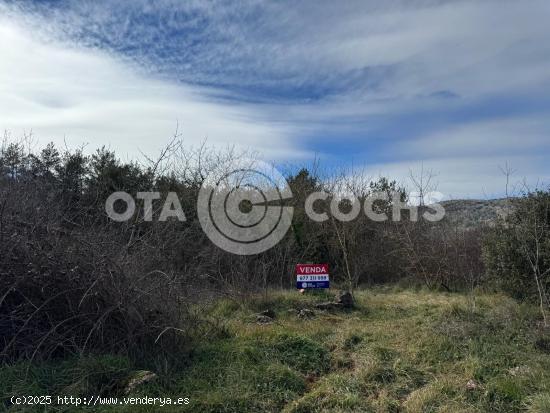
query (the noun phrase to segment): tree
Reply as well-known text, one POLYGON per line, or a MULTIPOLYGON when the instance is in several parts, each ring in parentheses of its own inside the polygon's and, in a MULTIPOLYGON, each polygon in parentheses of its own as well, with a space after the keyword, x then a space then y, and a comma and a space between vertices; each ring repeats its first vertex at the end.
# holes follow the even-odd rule
POLYGON ((547 310, 549 304, 548 300, 550 268, 550 192, 538 190, 526 194, 514 203, 515 207, 512 213, 495 228, 484 240, 484 259, 489 273, 498 283, 515 296, 521 298, 537 297, 543 321, 547 326, 548 322, 547 310))

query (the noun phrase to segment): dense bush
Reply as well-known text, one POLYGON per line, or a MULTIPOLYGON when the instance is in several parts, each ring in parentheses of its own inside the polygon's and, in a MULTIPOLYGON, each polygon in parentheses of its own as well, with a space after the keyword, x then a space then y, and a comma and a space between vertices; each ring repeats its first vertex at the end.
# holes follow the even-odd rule
POLYGON ((89 158, 80 151, 61 154, 50 144, 38 155, 24 152, 22 145, 12 143, 3 146, 0 158, 0 301, 0 345, 3 357, 45 358, 67 353, 80 354, 91 349, 96 349, 137 354, 153 346, 167 349, 184 341, 185 336, 174 332, 189 328, 191 320, 186 309, 186 295, 190 293, 175 264, 175 256, 186 236, 176 224, 152 226, 142 222, 115 223, 107 219, 103 210, 106 195, 122 188, 133 190, 149 189, 153 178, 150 170, 118 162, 112 153, 103 149, 89 158))
POLYGON ((483 249, 488 275, 502 288, 518 298, 534 298, 539 301, 542 309, 548 308, 547 296, 550 291, 550 191, 540 191, 528 192, 521 198, 510 201, 513 206, 512 212, 493 229, 484 240, 483 249))
MULTIPOLYGON (((189 311, 189 304, 200 302, 217 291, 241 296, 270 287, 295 288, 294 264, 301 262, 329 262, 332 282, 349 290, 361 284, 393 282, 406 278, 423 282, 429 287, 443 286, 447 289, 472 288, 479 282, 483 271, 480 259, 479 233, 445 223, 373 222, 361 213, 356 220, 346 222, 330 219, 321 223, 311 221, 305 214, 304 201, 312 191, 323 190, 331 194, 328 200, 317 205, 321 210, 328 210, 328 202, 339 192, 351 193, 362 200, 374 191, 398 191, 404 202, 408 198, 405 189, 384 178, 374 181, 345 172, 321 177, 307 168, 291 168, 286 178, 293 193, 294 218, 291 229, 280 243, 266 252, 253 256, 232 255, 214 246, 200 229, 195 207, 198 191, 208 173, 219 165, 245 155, 232 150, 186 149, 175 139, 155 160, 147 159, 144 163, 122 162, 110 151, 102 148, 90 156, 79 150, 60 152, 51 143, 38 153, 27 150, 23 144, 5 141, 0 151, 0 344, 4 358, 45 358, 69 352, 79 354, 95 349, 131 353, 145 352, 151 348, 168 350, 185 342, 190 334, 209 326, 189 311), (133 195, 140 191, 177 192, 186 216, 186 221, 149 222, 144 219, 144 204, 138 204, 136 214, 127 222, 113 222, 105 214, 105 199, 115 191, 125 191, 133 195)), ((381 202, 376 207, 391 213, 391 203, 381 202)), ((157 217, 162 200, 152 208, 157 217)))

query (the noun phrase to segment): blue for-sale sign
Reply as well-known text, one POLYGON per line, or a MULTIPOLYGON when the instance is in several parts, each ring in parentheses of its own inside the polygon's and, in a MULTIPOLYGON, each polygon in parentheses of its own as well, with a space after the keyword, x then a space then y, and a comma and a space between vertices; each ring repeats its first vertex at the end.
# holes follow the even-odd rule
POLYGON ((328 264, 296 264, 296 277, 297 275, 296 286, 298 289, 319 288, 329 288, 330 286, 328 268, 328 264))

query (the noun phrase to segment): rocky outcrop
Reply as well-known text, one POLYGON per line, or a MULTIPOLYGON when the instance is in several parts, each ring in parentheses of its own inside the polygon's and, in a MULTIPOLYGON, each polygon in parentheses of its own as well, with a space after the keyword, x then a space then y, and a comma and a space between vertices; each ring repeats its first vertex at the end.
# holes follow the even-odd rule
POLYGON ((350 309, 354 307, 354 303, 352 294, 346 291, 340 294, 337 300, 338 301, 320 303, 316 305, 316 308, 320 310, 331 310, 346 309, 350 309))

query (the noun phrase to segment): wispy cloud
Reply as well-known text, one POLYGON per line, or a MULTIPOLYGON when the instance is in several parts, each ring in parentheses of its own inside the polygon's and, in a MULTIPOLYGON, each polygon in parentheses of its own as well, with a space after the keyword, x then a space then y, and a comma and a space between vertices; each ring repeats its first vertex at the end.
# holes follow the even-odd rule
MULTIPOLYGON (((2 116, 0 127, 17 130, 26 127, 53 137, 65 133, 79 141, 106 142, 131 153, 136 145, 146 150, 157 145, 159 136, 169 136, 177 119, 185 134, 195 141, 206 136, 215 143, 230 142, 254 147, 272 158, 307 157, 317 152, 328 162, 364 162, 375 166, 410 165, 428 160, 443 169, 450 168, 449 158, 488 174, 507 157, 522 165, 538 165, 540 177, 549 175, 550 167, 537 161, 542 153, 548 155, 550 103, 550 50, 548 20, 550 4, 547 0, 485 0, 434 0, 271 2, 261 0, 223 1, 156 1, 134 0, 81 2, 69 0, 17 3, 0 1, 0 13, 11 23, 0 32, 4 52, 0 67, 2 116)), ((456 171, 442 173, 446 192, 466 193, 460 183, 473 178, 469 173, 456 171)), ((471 194, 483 193, 479 185, 471 194)), ((526 174, 535 177, 530 167, 526 174)))
POLYGON ((433 175, 432 181, 434 185, 433 189, 441 193, 445 199, 462 199, 466 198, 483 199, 491 199, 505 196, 506 178, 502 171, 508 164, 514 173, 510 178, 510 194, 520 194, 527 188, 542 188, 550 182, 550 174, 546 168, 547 156, 542 154, 533 155, 528 158, 520 155, 509 154, 505 156, 494 156, 489 158, 460 156, 450 157, 443 159, 432 159, 425 161, 413 161, 391 162, 370 165, 366 170, 367 176, 390 176, 396 178, 409 189, 414 190, 410 177, 411 172, 418 177, 422 170, 433 175))
POLYGON ((72 47, 64 47, 56 43, 44 43, 30 37, 21 26, 4 21, 0 31, 0 48, 2 52, 0 63, 0 126, 16 135, 31 129, 42 141, 51 140, 62 146, 65 142, 75 146, 88 142, 94 147, 106 145, 133 156, 140 150, 147 152, 156 151, 167 142, 179 123, 179 130, 188 144, 198 144, 206 138, 211 145, 225 146, 234 144, 247 148, 251 147, 275 159, 291 156, 300 156, 299 152, 289 152, 293 128, 287 125, 263 122, 257 110, 249 105, 235 104, 231 105, 209 101, 193 87, 145 77, 107 53, 98 50, 86 51, 72 47))
POLYGON ((343 5, 330 2, 272 2, 253 0, 234 2, 199 2, 123 0, 116 2, 101 1, 87 2, 61 0, 56 2, 27 2, 25 7, 12 9, 14 14, 24 12, 30 24, 38 18, 43 29, 44 20, 56 38, 75 41, 88 47, 107 49, 146 65, 148 70, 156 71, 176 80, 234 88, 253 97, 311 99, 354 92, 365 99, 425 96, 447 89, 463 97, 498 91, 548 79, 550 64, 550 46, 546 45, 549 3, 544 0, 513 1, 509 0, 467 1, 352 1, 343 5))

